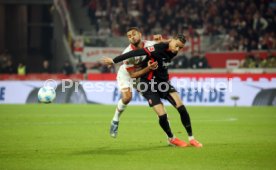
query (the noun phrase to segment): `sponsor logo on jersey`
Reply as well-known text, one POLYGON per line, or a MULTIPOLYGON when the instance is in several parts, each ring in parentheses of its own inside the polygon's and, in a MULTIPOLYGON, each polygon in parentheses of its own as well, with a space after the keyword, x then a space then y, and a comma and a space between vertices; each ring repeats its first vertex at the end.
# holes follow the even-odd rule
POLYGON ((155 50, 154 46, 151 46, 147 48, 150 52, 156 51, 155 50))
POLYGON ((167 68, 169 66, 173 63, 169 62, 167 62, 163 61, 163 67, 167 68))

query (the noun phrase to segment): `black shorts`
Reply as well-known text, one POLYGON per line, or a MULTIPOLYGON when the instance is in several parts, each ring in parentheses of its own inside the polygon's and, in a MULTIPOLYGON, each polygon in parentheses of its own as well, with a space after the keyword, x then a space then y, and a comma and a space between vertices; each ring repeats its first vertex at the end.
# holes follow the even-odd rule
POLYGON ((139 83, 144 83, 139 85, 139 90, 143 96, 147 99, 148 102, 150 107, 154 106, 158 104, 161 104, 161 98, 168 100, 171 104, 175 105, 175 102, 170 95, 170 93, 177 92, 175 88, 169 83, 171 82, 158 81, 154 81, 156 82, 153 87, 152 89, 151 86, 149 83, 149 81, 142 81, 139 83), (148 88, 145 88, 144 84, 148 86, 148 88))

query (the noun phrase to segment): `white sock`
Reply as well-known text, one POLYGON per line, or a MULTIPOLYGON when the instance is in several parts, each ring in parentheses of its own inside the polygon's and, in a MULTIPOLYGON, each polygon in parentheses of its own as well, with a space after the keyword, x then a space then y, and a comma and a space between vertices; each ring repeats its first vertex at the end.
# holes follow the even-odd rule
POLYGON ((171 138, 168 137, 169 140, 171 140, 175 138, 175 136, 174 136, 171 138))
POLYGON ((190 136, 188 137, 189 141, 190 141, 194 139, 194 136, 190 136))
POLYGON ((117 107, 115 111, 114 118, 113 116, 113 121, 119 121, 120 117, 122 113, 125 109, 127 105, 125 105, 122 101, 122 99, 120 99, 117 105, 117 107))

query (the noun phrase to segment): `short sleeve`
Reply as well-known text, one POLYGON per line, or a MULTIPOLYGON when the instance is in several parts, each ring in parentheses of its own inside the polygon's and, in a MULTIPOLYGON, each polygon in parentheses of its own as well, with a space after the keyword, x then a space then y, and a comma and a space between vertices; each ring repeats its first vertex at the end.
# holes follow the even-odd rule
MULTIPOLYGON (((132 58, 128 59, 127 59, 123 61, 123 65, 124 64, 126 69, 129 71, 134 70, 135 66, 134 68, 134 63, 132 62, 132 58)), ((131 51, 131 49, 129 45, 123 52, 122 54, 124 54, 130 51, 131 51)))

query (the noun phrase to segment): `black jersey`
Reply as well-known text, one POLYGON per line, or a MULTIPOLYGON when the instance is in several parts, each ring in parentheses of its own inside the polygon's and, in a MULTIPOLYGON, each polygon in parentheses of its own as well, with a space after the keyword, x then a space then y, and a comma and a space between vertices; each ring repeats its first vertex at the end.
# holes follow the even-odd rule
POLYGON ((150 80, 153 78, 155 78, 161 81, 168 81, 169 77, 168 72, 168 66, 170 65, 171 61, 176 55, 176 53, 172 53, 172 52, 168 50, 168 43, 160 43, 145 48, 132 51, 129 52, 122 55, 118 56, 113 59, 114 63, 117 63, 124 60, 128 58, 131 58, 136 56, 147 55, 147 62, 148 60, 157 61, 158 63, 158 68, 155 70, 147 73, 140 78, 150 80))

